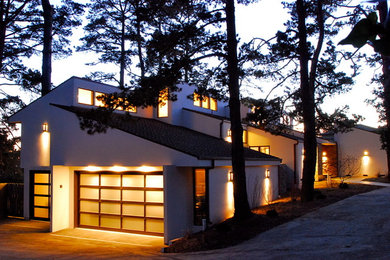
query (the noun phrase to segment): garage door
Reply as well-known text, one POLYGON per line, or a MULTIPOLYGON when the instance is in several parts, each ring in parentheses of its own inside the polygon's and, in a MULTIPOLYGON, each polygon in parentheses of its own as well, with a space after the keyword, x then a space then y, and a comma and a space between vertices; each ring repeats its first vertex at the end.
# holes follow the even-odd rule
POLYGON ((159 235, 163 235, 164 231, 163 176, 161 172, 157 172, 145 174, 138 172, 115 173, 109 172, 90 173, 88 172, 78 172, 78 222, 79 226, 88 228, 114 230, 118 231, 127 232, 159 235))

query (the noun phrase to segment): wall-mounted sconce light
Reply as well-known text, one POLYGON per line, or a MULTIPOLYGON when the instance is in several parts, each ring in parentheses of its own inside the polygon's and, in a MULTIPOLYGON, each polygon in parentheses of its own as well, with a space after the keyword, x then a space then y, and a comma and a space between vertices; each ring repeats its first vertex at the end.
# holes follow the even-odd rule
POLYGON ((368 151, 364 151, 364 156, 368 156, 369 155, 368 151))
POLYGON ((48 125, 49 124, 45 123, 43 124, 42 125, 42 131, 44 132, 48 132, 48 125))
POLYGON ((270 176, 270 170, 268 169, 266 169, 265 174, 265 178, 269 178, 270 176))
POLYGON ((228 180, 229 182, 233 182, 233 171, 229 171, 228 176, 228 180))
POLYGON ((323 156, 327 156, 327 153, 325 152, 322 153, 323 156))

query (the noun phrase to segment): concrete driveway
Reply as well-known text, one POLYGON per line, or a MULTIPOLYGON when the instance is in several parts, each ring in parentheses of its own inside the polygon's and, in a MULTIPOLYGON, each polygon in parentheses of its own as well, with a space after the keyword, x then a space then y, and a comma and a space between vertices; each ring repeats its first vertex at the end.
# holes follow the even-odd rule
POLYGON ((86 258, 138 258, 185 259, 322 259, 330 260, 345 259, 390 259, 390 188, 384 188, 367 193, 354 196, 326 207, 268 231, 259 235, 253 239, 236 246, 224 249, 184 254, 164 254, 159 252, 163 244, 162 238, 79 229, 66 230, 54 233, 48 233, 48 224, 43 222, 8 220, 0 222, 0 259, 17 258, 44 258, 48 259, 59 258, 63 259, 86 258))

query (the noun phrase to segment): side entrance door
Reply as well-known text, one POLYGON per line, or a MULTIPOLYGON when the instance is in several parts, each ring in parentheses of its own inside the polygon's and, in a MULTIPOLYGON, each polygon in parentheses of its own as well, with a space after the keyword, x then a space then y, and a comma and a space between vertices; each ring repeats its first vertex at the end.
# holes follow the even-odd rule
POLYGON ((31 171, 30 174, 30 215, 32 219, 43 220, 50 221, 50 199, 51 195, 50 182, 50 171, 31 171))

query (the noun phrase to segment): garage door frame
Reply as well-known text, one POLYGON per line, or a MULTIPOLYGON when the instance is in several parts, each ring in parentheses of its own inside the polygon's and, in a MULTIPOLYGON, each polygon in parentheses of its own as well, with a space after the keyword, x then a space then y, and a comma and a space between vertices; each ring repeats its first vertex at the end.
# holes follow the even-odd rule
POLYGON ((164 217, 148 217, 146 214, 146 210, 147 206, 160 206, 164 207, 164 202, 161 203, 157 202, 146 202, 146 193, 149 191, 156 191, 163 192, 165 188, 146 187, 146 180, 147 176, 162 176, 162 171, 150 172, 146 173, 133 171, 120 172, 104 171, 93 172, 83 171, 75 171, 75 211, 75 220, 76 226, 86 228, 115 231, 140 234, 163 236, 165 232, 153 232, 147 231, 147 220, 151 221, 155 220, 164 222, 164 217), (113 216, 110 214, 100 212, 102 203, 120 203, 120 214, 114 216, 120 216, 120 228, 116 228, 102 227, 101 222, 102 216, 113 216), (123 224, 124 218, 139 218, 144 220, 144 231, 124 229, 123 224), (144 216, 142 217, 131 216, 123 214, 123 204, 144 205, 144 216), (128 175, 144 176, 144 187, 123 187, 123 177, 128 175), (128 191, 144 191, 144 202, 132 202, 123 200, 123 190, 128 191), (120 175, 121 182, 120 187, 101 186, 102 175, 120 175), (80 175, 85 174, 99 175, 99 186, 92 186, 80 185, 80 175), (94 199, 90 199, 80 198, 80 192, 81 188, 89 188, 87 187, 99 188, 99 196, 98 200, 94 199), (101 199, 102 190, 107 190, 105 189, 120 190, 121 197, 120 201, 113 201, 101 199), (99 206, 99 212, 95 213, 80 211, 80 205, 81 201, 87 201, 98 202, 99 206), (99 221, 98 226, 93 226, 82 224, 80 222, 80 215, 83 214, 93 214, 98 215, 99 221))

